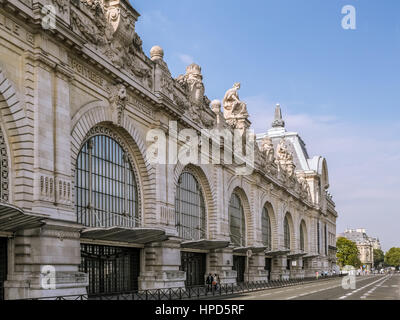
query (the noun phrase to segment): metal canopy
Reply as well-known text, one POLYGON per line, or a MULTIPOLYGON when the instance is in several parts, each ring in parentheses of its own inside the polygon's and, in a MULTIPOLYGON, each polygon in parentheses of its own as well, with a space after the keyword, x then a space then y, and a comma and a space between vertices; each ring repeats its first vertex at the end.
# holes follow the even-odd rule
POLYGON ((10 204, 4 203, 0 203, 0 231, 7 232, 15 232, 19 230, 24 229, 38 227, 42 226, 44 223, 41 221, 47 217, 34 215, 26 213, 21 209, 17 207, 10 204))
POLYGON ((265 252, 265 255, 268 256, 279 256, 286 255, 291 251, 288 249, 277 249, 279 250, 274 250, 265 252))
POLYGON ((241 247, 235 248, 233 249, 234 253, 247 253, 247 251, 251 250, 252 252, 252 253, 256 254, 262 252, 264 252, 267 247, 265 246, 255 247, 257 246, 249 246, 247 247, 241 247))
POLYGON ((290 258, 298 258, 306 256, 308 254, 305 252, 301 251, 299 252, 293 252, 288 254, 287 257, 290 258))
POLYGON ((108 228, 89 228, 82 231, 82 238, 96 240, 115 241, 132 243, 139 244, 144 244, 152 242, 157 242, 166 240, 168 237, 166 235, 164 230, 153 228, 135 228, 113 227, 108 228))
POLYGON ((229 241, 216 240, 212 240, 200 239, 202 240, 192 241, 186 241, 181 244, 181 248, 190 249, 196 249, 209 250, 222 249, 228 247, 230 243, 229 241))

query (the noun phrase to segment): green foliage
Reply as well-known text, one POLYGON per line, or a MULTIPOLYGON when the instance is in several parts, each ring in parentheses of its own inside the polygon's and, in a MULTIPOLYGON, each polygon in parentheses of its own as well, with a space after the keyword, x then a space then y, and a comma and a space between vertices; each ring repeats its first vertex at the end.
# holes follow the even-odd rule
POLYGON ((396 267, 400 267, 400 248, 397 248, 393 247, 387 252, 384 259, 385 263, 389 266, 396 267))
POLYGON ((361 262, 359 258, 359 252, 357 247, 355 243, 354 242, 343 237, 339 237, 337 240, 337 253, 338 263, 341 268, 342 268, 347 265, 352 266, 355 268, 359 268, 361 266, 361 262))
POLYGON ((375 249, 373 250, 374 260, 374 266, 377 267, 380 265, 383 265, 384 261, 384 256, 385 258, 384 252, 380 249, 375 249))

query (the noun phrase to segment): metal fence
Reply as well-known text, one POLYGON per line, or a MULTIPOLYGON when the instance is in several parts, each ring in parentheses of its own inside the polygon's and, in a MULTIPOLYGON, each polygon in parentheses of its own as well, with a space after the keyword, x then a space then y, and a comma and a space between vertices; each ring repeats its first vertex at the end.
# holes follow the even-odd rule
POLYGON ((217 287, 201 286, 182 288, 155 289, 151 290, 139 290, 131 292, 88 295, 82 295, 64 296, 29 299, 30 300, 116 300, 139 301, 188 300, 211 299, 257 291, 292 286, 313 282, 327 280, 341 277, 341 275, 335 275, 337 276, 321 277, 317 278, 313 277, 309 278, 285 280, 250 282, 235 284, 225 284, 217 287))

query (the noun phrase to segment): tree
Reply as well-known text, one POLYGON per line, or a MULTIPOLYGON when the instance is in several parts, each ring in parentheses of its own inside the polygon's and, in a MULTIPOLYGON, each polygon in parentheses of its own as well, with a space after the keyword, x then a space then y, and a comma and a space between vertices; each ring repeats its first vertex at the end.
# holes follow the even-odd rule
POLYGON ((385 263, 389 266, 396 267, 400 267, 400 248, 397 248, 393 247, 387 252, 384 259, 385 263))
POLYGON ((384 252, 380 249, 374 249, 373 252, 374 260, 374 264, 375 268, 376 268, 383 265, 384 261, 384 256, 385 258, 384 252))
POLYGON ((338 263, 341 268, 342 268, 347 265, 352 266, 357 269, 361 266, 361 262, 359 258, 359 251, 356 245, 356 243, 343 237, 339 237, 337 240, 337 253, 338 263))

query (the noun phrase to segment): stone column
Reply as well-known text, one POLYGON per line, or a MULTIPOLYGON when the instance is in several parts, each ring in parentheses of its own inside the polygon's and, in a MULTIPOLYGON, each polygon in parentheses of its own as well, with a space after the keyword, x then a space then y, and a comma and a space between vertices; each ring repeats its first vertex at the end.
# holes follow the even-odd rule
POLYGON ((282 256, 277 256, 272 259, 272 261, 271 280, 275 280, 288 279, 289 277, 289 273, 287 269, 286 270, 287 264, 287 257, 284 255, 280 255, 282 256))
POLYGON ((71 140, 71 127, 70 100, 69 91, 70 93, 69 82, 72 78, 72 71, 66 68, 58 65, 55 69, 54 87, 54 102, 55 106, 54 111, 54 171, 55 193, 55 205, 57 208, 57 217, 63 220, 76 221, 77 217, 72 202, 72 185, 73 183, 71 175, 72 171, 71 158, 71 140))
POLYGON ((76 217, 72 203, 72 177, 70 137, 71 131, 70 99, 69 94, 70 90, 69 83, 73 76, 72 72, 68 67, 59 65, 44 56, 36 56, 32 58, 35 62, 35 72, 37 79, 35 91, 34 122, 34 202, 32 212, 46 214, 52 218, 70 221, 76 221, 76 217))
POLYGON ((261 281, 268 281, 268 274, 266 270, 265 269, 265 255, 260 253, 258 254, 253 254, 249 259, 249 280, 250 282, 261 281))
POLYGON ((180 271, 181 261, 180 246, 181 240, 177 238, 169 238, 169 240, 162 242, 148 244, 143 250, 141 268, 141 272, 139 278, 139 289, 144 290, 148 289, 171 288, 184 287, 186 278, 184 271, 180 271))
POLYGON ((236 283, 236 278, 237 274, 236 271, 232 270, 233 262, 233 253, 231 248, 226 248, 224 249, 212 250, 209 256, 208 270, 207 273, 218 274, 220 279, 221 284, 229 284, 236 283))
POLYGON ((80 250, 80 234, 81 226, 74 224, 52 220, 48 220, 43 227, 21 231, 17 233, 13 241, 14 245, 12 259, 14 260, 13 267, 9 272, 7 280, 4 285, 5 289, 5 296, 6 300, 33 298, 39 298, 61 296, 78 295, 87 294, 86 288, 88 285, 88 275, 78 271, 78 267, 81 261, 80 250), (50 271, 49 275, 43 272, 50 271))
POLYGON ((304 270, 302 269, 303 263, 303 262, 302 258, 291 259, 292 266, 291 264, 290 269, 290 279, 299 279, 304 278, 304 270))

